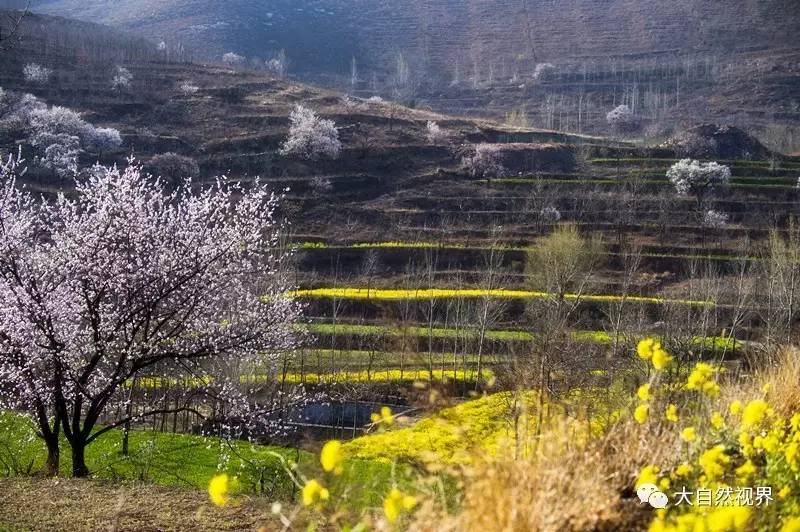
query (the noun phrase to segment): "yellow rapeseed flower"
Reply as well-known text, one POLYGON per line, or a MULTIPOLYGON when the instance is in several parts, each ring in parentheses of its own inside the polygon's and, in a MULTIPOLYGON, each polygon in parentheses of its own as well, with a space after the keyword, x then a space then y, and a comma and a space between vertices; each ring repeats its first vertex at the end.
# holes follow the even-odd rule
POLYGON ((781 527, 781 532, 800 532, 800 517, 792 517, 787 519, 784 523, 782 529, 781 527))
POLYGON ((723 416, 718 412, 713 412, 711 416, 710 421, 711 426, 715 429, 720 430, 725 427, 725 422, 723 416))
POLYGON ((652 361, 653 365, 656 370, 660 371, 664 369, 670 364, 673 359, 671 355, 664 350, 660 348, 654 350, 652 356, 652 361))
POLYGON ((655 484, 658 482, 658 478, 659 468, 654 465, 647 465, 641 469, 636 482, 635 485, 636 488, 644 484, 655 484))
POLYGON ((693 468, 690 464, 686 463, 681 463, 676 469, 674 474, 678 477, 685 477, 693 472, 693 468))
MULTIPOLYGON (((731 506, 727 507, 719 507, 712 511, 707 517, 707 528, 704 530, 715 531, 726 531, 737 532, 747 530, 747 525, 751 517, 752 509, 747 506, 731 506)), ((699 530, 696 526, 693 530, 699 530)))
POLYGON ((696 429, 690 426, 683 429, 681 433, 681 439, 686 442, 691 442, 697 439, 696 429))
POLYGON ((394 422, 394 418, 390 407, 385 406, 381 408, 380 413, 375 413, 371 414, 371 419, 372 423, 387 426, 391 426, 394 422))
POLYGON ((717 445, 702 453, 698 460, 699 464, 707 478, 712 481, 724 475, 726 466, 730 463, 730 458, 725 452, 725 447, 722 445, 717 445))
POLYGON ((660 343, 656 340, 652 338, 647 338, 640 341, 637 345, 637 353, 639 357, 645 360, 650 360, 652 357, 655 349, 660 349, 660 343))
POLYGON ((784 500, 791 494, 791 490, 790 486, 787 485, 782 488, 777 494, 778 498, 782 500, 784 500))
POLYGON ((330 496, 329 491, 320 483, 316 479, 308 480, 301 491, 302 498, 304 506, 308 507, 328 500, 330 496))
POLYGON ((733 415, 738 415, 742 410, 742 402, 739 400, 735 400, 730 403, 729 408, 729 412, 733 415))
POLYGON ((742 414, 742 428, 752 428, 760 424, 766 415, 769 409, 767 402, 762 399, 753 399, 745 407, 742 414))
POLYGON ((649 406, 646 404, 641 404, 635 409, 633 417, 639 424, 643 424, 647 421, 649 414, 649 406))
POLYGON ((416 498, 402 492, 396 488, 392 488, 392 489, 384 500, 383 505, 384 512, 389 522, 392 523, 396 522, 399 517, 403 512, 407 512, 414 508, 417 503, 416 498))
POLYGON ((327 472, 332 472, 337 475, 341 474, 343 469, 342 466, 343 458, 341 441, 336 440, 330 440, 323 447, 320 454, 320 462, 323 468, 327 472))
POLYGON ((227 504, 229 500, 230 479, 227 474, 220 474, 214 476, 209 483, 208 490, 209 497, 214 504, 218 506, 223 506, 227 504))
POLYGON ((638 398, 642 401, 646 401, 650 400, 651 396, 650 391, 650 385, 651 384, 647 383, 642 385, 638 388, 637 393, 638 398))
POLYGON ((736 469, 736 474, 738 478, 745 480, 749 479, 757 470, 754 464, 748 459, 744 464, 736 469))
POLYGON ((676 405, 671 404, 666 407, 665 416, 666 420, 673 423, 677 423, 679 420, 678 409, 676 405))

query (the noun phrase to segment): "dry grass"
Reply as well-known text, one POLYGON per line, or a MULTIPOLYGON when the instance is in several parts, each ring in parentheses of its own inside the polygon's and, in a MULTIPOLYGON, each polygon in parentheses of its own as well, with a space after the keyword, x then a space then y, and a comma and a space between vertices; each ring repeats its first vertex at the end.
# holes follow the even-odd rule
MULTIPOLYGON (((662 424, 640 425, 626 415, 599 438, 586 438, 586 422, 551 419, 548 429, 539 438, 537 451, 520 458, 512 452, 456 471, 462 492, 457 511, 449 511, 435 499, 427 500, 417 513, 411 529, 416 532, 451 531, 492 531, 503 532, 613 530, 646 530, 653 516, 651 511, 640 504, 632 490, 642 466, 649 464, 673 465, 681 461, 681 442, 677 430, 670 430, 662 424)), ((766 385, 769 401, 779 415, 789 416, 800 411, 800 354, 796 348, 781 349, 746 381, 734 381, 723 387, 723 392, 716 400, 719 409, 724 410, 732 399, 744 400, 762 395, 766 385)))
POLYGON ((513 451, 459 472, 463 493, 458 512, 452 515, 436 502, 428 501, 416 515, 411 530, 418 532, 449 531, 501 531, 506 532, 612 530, 646 530, 651 514, 639 505, 631 488, 642 464, 674 454, 677 441, 664 434, 656 435, 648 432, 636 423, 621 420, 604 438, 586 439, 586 422, 552 420, 548 430, 538 437, 538 448, 524 457, 515 457, 513 451))
POLYGON ((0 530, 48 532, 63 531, 77 532, 102 530, 107 531, 232 531, 257 530, 269 514, 268 501, 246 500, 237 506, 218 508, 211 505, 203 491, 160 487, 148 484, 123 484, 91 480, 65 479, 7 478, 0 480, 0 489, 3 499, 0 503, 0 530))

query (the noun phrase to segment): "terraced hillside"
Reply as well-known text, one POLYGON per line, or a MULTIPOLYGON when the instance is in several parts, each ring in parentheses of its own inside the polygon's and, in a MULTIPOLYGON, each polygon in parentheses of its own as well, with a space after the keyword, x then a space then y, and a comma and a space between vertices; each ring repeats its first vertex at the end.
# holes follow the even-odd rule
MULTIPOLYGON (((245 181, 260 176, 286 192, 285 212, 293 222, 287 238, 296 251, 298 296, 306 302, 307 348, 283 368, 287 382, 396 381, 454 378, 460 382, 531 371, 526 365, 536 341, 556 342, 560 346, 552 367, 553 379, 604 379, 609 368, 624 364, 627 345, 644 334, 657 333, 691 352, 735 357, 750 342, 759 340, 778 303, 764 298, 762 271, 772 258, 767 240, 773 227, 785 232, 798 212, 800 161, 790 158, 719 160, 732 168, 732 183, 709 203, 677 195, 664 174, 678 156, 666 148, 646 148, 608 139, 527 128, 512 128, 481 120, 455 118, 384 102, 358 99, 253 72, 208 65, 169 62, 147 47, 90 43, 53 32, 31 32, 17 49, 0 57, 0 86, 9 91, 33 93, 48 103, 75 107, 92 123, 121 129, 125 144, 117 152, 84 154, 84 162, 123 163, 132 152, 146 167, 155 155, 171 151, 197 160, 203 180, 223 173, 245 181), (570 282, 558 298, 538 274, 536 254, 564 224, 578 228, 582 238, 599 238, 592 266, 581 283, 570 282), (298 103, 311 107, 338 125, 344 146, 340 159, 311 162, 284 157, 277 152, 288 131, 288 113, 298 103), (468 177, 461 158, 480 142, 498 145, 506 172, 491 179, 468 177), (23 80, 22 68, 32 60, 52 66, 56 82, 43 87, 23 80), (568 334, 549 339, 549 310, 554 303, 569 309, 568 334), (110 72, 122 64, 134 74, 131 89, 120 93, 110 89, 110 72), (425 135, 428 121, 436 121, 446 133, 432 143, 425 135), (729 216, 722 224, 707 221, 709 209, 729 216), (53 38, 67 43, 54 54, 53 38)), ((31 175, 29 185, 49 193, 69 185, 68 181, 31 175)), ((28 27, 57 27, 61 21, 37 15, 27 20, 28 27)), ((3 149, 13 150, 16 140, 6 138, 3 149)))
MULTIPOLYGON (((775 124, 796 128, 799 110, 798 32, 800 25, 794 4, 785 0, 714 2, 687 0, 676 2, 616 0, 599 4, 593 0, 503 2, 496 0, 438 0, 389 2, 320 0, 263 4, 249 0, 220 3, 201 0, 173 0, 169 2, 42 0, 34 7, 49 13, 102 22, 142 33, 156 40, 178 41, 216 58, 230 50, 262 61, 285 49, 294 75, 367 94, 396 95, 443 112, 477 114, 499 118, 513 112, 516 120, 561 130, 606 132, 605 114, 615 106, 625 102, 645 119, 653 135, 694 120, 730 121, 763 131, 775 124)), ((797 131, 793 128, 791 146, 797 150, 797 131)), ((781 140, 786 130, 772 132, 776 142, 781 140)))

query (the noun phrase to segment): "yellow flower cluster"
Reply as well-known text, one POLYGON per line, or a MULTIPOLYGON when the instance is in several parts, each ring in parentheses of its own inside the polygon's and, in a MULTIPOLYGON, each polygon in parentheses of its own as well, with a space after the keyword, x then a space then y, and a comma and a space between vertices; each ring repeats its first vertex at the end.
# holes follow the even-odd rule
POLYGON ((641 358, 652 362, 654 368, 659 371, 666 369, 668 365, 672 362, 673 358, 667 351, 663 349, 659 341, 653 338, 647 338, 640 341, 637 346, 637 355, 641 358))
POLYGON ((397 521, 401 514, 411 511, 416 506, 417 502, 416 498, 403 492, 396 488, 392 488, 392 489, 384 500, 383 505, 384 512, 388 521, 392 523, 397 521))
POLYGON ((736 532, 748 530, 748 524, 752 515, 752 509, 746 506, 725 506, 727 507, 700 508, 695 511, 683 514, 677 517, 674 523, 667 523, 660 514, 650 525, 649 532, 677 532, 692 531, 709 532, 713 531, 728 532, 736 532))
POLYGON ((342 464, 344 459, 342 451, 342 443, 337 440, 330 440, 323 447, 320 454, 320 462, 324 471, 333 473, 339 475, 343 472, 343 468, 342 464))
POLYGON ((380 409, 380 412, 376 413, 372 413, 370 417, 372 423, 377 425, 381 427, 388 427, 392 425, 395 420, 391 408, 387 406, 385 406, 380 409))
POLYGON ((700 391, 712 396, 717 395, 721 389, 718 384, 714 379, 715 375, 718 373, 719 369, 707 363, 702 362, 698 362, 690 374, 687 379, 686 388, 690 390, 700 391))
POLYGON ((208 492, 211 502, 218 506, 223 506, 227 504, 229 500, 230 480, 227 474, 220 474, 213 477, 209 483, 208 492))
POLYGON ((301 491, 301 495, 304 506, 310 507, 315 505, 317 506, 321 505, 330 498, 330 493, 328 489, 323 486, 320 482, 315 479, 311 479, 305 483, 301 491))

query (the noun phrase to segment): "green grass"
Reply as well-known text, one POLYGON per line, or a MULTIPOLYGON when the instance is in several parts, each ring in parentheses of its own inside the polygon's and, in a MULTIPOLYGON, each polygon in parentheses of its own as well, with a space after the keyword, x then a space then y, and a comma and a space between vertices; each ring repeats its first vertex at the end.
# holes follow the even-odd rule
MULTIPOLYGON (((121 454, 121 431, 110 431, 88 446, 86 453, 87 465, 95 478, 119 481, 142 481, 164 486, 172 486, 205 490, 210 479, 222 470, 237 478, 237 493, 260 493, 258 479, 262 472, 266 473, 268 491, 264 494, 280 500, 290 500, 296 495, 296 488, 286 473, 279 457, 297 463, 302 471, 318 472, 319 466, 316 455, 306 451, 274 446, 263 446, 237 440, 232 441, 186 434, 164 433, 138 429, 130 432, 129 457, 121 454)), ((29 418, 4 410, 0 415, 0 476, 23 475, 41 470, 46 458, 45 445, 35 434, 35 430, 29 418)), ((343 475, 336 481, 344 484, 369 487, 353 494, 359 506, 379 505, 381 495, 391 485, 392 469, 385 464, 352 459, 348 464, 343 475)), ((70 476, 71 460, 68 444, 64 441, 61 446, 61 475, 70 476)))
MULTIPOLYGON (((453 250, 475 252, 485 252, 495 250, 514 252, 529 252, 535 250, 536 246, 515 246, 509 245, 481 246, 469 245, 461 243, 441 242, 383 242, 348 244, 330 244, 323 242, 303 242, 294 245, 295 247, 303 250, 324 249, 328 250, 359 249, 426 249, 453 250)), ((677 254, 650 252, 642 252, 641 256, 647 258, 657 258, 681 260, 693 260, 736 261, 742 260, 747 261, 760 261, 759 257, 746 257, 717 254, 677 254)), ((619 253, 603 252, 607 256, 619 256, 619 253)))
MULTIPOLYGON (((458 330, 450 328, 415 326, 404 327, 380 325, 337 323, 309 323, 301 326, 311 334, 324 335, 385 336, 395 337, 414 336, 426 338, 430 337, 440 339, 471 338, 477 338, 479 333, 473 329, 458 330)), ((531 341, 534 336, 531 332, 518 330, 486 330, 484 339, 492 341, 531 341)), ((704 338, 698 337, 694 339, 692 343, 713 346, 714 350, 720 351, 724 349, 731 350, 735 346, 737 350, 743 347, 740 341, 717 336, 704 338)), ((609 344, 612 340, 611 334, 605 331, 576 331, 571 334, 575 340, 592 343, 609 344)), ((633 344, 638 338, 626 333, 621 333, 621 341, 633 344)), ((438 352, 435 356, 442 356, 438 352)))

